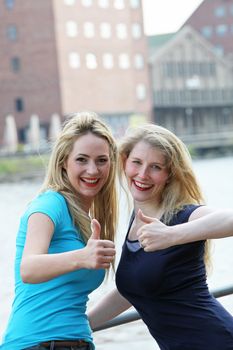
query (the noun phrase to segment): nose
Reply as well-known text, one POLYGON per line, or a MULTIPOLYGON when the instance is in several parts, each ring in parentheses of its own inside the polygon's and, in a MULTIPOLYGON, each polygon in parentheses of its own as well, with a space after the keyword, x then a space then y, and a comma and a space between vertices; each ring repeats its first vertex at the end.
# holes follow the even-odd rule
POLYGON ((142 179, 143 179, 147 178, 148 174, 148 170, 146 166, 145 167, 141 167, 139 171, 138 176, 142 179))
POLYGON ((87 171, 87 173, 91 175, 99 173, 98 172, 98 168, 95 162, 94 161, 90 161, 88 164, 87 171))

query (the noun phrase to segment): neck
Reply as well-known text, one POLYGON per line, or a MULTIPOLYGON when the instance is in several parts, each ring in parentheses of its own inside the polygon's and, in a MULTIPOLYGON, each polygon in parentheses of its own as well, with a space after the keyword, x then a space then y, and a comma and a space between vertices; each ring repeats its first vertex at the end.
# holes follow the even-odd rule
POLYGON ((83 200, 81 204, 82 210, 83 210, 89 215, 90 210, 92 203, 92 201, 84 200, 83 200))
POLYGON ((134 209, 136 214, 140 208, 141 210, 144 215, 152 217, 157 218, 159 219, 162 215, 164 210, 161 204, 154 202, 156 201, 150 202, 139 202, 135 201, 134 204, 134 209))

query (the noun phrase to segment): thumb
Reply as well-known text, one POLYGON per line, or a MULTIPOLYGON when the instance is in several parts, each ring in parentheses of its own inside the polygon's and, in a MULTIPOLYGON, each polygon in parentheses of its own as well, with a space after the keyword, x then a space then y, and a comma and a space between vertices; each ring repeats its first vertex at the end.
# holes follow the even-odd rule
POLYGON ((100 239, 101 227, 100 222, 99 224, 98 220, 94 219, 92 219, 91 224, 92 234, 90 238, 93 239, 99 240, 100 239))
POLYGON ((141 210, 140 208, 137 213, 137 218, 143 222, 143 223, 148 224, 149 224, 156 220, 157 219, 144 215, 141 210))

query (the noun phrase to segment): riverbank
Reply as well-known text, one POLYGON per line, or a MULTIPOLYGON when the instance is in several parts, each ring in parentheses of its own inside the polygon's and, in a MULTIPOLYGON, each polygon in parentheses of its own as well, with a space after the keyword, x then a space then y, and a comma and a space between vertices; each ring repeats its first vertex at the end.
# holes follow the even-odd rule
MULTIPOLYGON (((0 156, 0 183, 10 182, 27 181, 27 180, 34 181, 39 181, 43 180, 48 162, 49 158, 49 153, 39 154, 26 154, 20 153, 20 154, 4 156, 0 156)), ((194 162, 199 161, 217 158, 226 158, 233 155, 226 154, 216 157, 216 153, 210 153, 207 155, 198 156, 198 155, 191 152, 192 156, 194 162)))
POLYGON ((36 180, 43 179, 48 161, 48 155, 41 155, 35 154, 37 155, 26 155, 2 157, 0 159, 0 183, 9 182, 17 182, 23 180, 36 180))
MULTIPOLYGON (((4 331, 12 305, 14 290, 14 269, 15 239, 20 217, 29 201, 33 198, 40 188, 40 182, 30 181, 20 181, 12 183, 7 182, 0 184, 0 218, 1 224, 0 247, 0 275, 1 295, 0 322, 0 339, 4 331)), ((233 186, 232 182, 233 174, 233 157, 225 157, 223 158, 194 160, 194 168, 202 187, 203 187, 208 205, 212 207, 233 208, 233 186)), ((131 323, 101 331, 94 333, 94 338, 97 350, 126 350, 131 349, 138 350, 143 349, 150 350, 154 350, 158 349, 154 341, 145 326, 141 321, 136 321, 131 323)), ((233 260, 233 237, 229 238, 213 241, 212 255, 213 271, 208 276, 208 282, 210 289, 215 289, 227 286, 233 284, 233 276, 232 272, 233 260)), ((126 206, 122 200, 120 203, 120 220, 117 235, 117 261, 118 261, 128 222, 126 206)), ((97 302, 104 296, 111 287, 111 280, 104 284, 90 296, 90 304, 97 302)), ((229 312, 233 315, 233 295, 231 296, 218 299, 229 312)))

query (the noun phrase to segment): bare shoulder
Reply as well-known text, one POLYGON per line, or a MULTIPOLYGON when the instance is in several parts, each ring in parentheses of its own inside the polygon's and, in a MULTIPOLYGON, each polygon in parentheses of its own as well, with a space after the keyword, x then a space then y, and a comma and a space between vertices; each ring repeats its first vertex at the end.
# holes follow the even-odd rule
POLYGON ((213 218, 219 220, 233 220, 233 210, 229 208, 214 208, 206 206, 201 206, 199 207, 193 211, 189 218, 189 221, 192 221, 201 218, 205 216, 210 215, 210 219, 213 220, 213 218))
POLYGON ((202 217, 207 215, 218 211, 218 210, 204 205, 199 207, 193 211, 189 218, 189 221, 195 220, 202 217))

